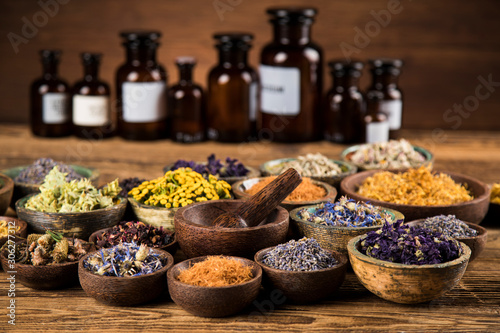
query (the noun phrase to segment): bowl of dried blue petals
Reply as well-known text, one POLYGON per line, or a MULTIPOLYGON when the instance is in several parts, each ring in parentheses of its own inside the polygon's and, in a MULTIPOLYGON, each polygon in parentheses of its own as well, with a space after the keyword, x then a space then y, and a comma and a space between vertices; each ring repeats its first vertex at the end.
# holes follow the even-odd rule
POLYGON ((100 249, 85 256, 79 261, 78 272, 80 283, 87 295, 102 303, 117 306, 129 306, 148 302, 162 295, 167 288, 166 271, 173 266, 174 260, 173 256, 163 250, 155 248, 150 248, 144 245, 139 246, 133 243, 121 243, 113 247, 100 249))
POLYGON ((354 272, 360 281, 369 291, 382 298, 396 303, 411 304, 427 302, 439 298, 457 285, 465 272, 470 259, 471 251, 469 247, 463 243, 426 228, 412 227, 397 222, 392 224, 387 223, 380 229, 351 239, 348 244, 350 262, 354 272))

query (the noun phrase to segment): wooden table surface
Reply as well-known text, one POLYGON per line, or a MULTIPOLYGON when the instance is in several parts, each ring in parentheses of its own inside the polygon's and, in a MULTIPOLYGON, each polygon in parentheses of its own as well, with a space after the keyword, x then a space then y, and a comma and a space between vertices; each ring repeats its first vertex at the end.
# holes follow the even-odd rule
MULTIPOLYGON (((218 319, 199 318, 184 311, 164 295, 152 303, 133 307, 112 307, 103 305, 88 297, 80 287, 50 291, 33 290, 16 283, 15 288, 15 327, 9 324, 7 314, 9 283, 5 272, 0 272, 0 330, 8 329, 24 331, 78 330, 95 331, 254 331, 258 332, 346 331, 500 331, 500 221, 488 218, 482 223, 489 231, 487 247, 478 259, 470 264, 458 286, 442 297, 429 303, 414 305, 400 305, 378 298, 363 287, 352 272, 348 272, 344 283, 336 294, 316 305, 271 304, 269 294, 263 291, 255 303, 243 312, 235 316, 218 319)), ((166 140, 154 142, 130 142, 117 138, 94 141, 73 138, 55 139, 34 138, 26 126, 2 124, 0 128, 0 169, 32 163, 35 158, 51 157, 57 160, 95 167, 101 171, 101 182, 106 182, 118 177, 140 177, 151 178, 159 176, 164 165, 179 158, 202 160, 213 151, 220 157, 236 157, 250 166, 256 167, 266 160, 284 157, 291 157, 310 152, 320 152, 335 159, 346 146, 323 142, 300 144, 274 144, 270 143, 222 144, 210 142, 188 145, 177 144, 166 140)), ((435 168, 468 174, 488 183, 500 182, 500 133, 488 132, 472 132, 404 131, 403 135, 413 143, 430 149, 435 155, 435 168)), ((182 260, 182 253, 176 256, 176 260, 182 260)), ((10 209, 7 214, 14 215, 10 209)))

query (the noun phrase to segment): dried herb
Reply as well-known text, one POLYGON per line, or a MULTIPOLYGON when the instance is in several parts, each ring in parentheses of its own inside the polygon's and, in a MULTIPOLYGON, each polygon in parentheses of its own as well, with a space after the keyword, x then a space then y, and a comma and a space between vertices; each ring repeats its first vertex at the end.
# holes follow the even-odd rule
MULTIPOLYGON (((205 177, 212 175, 222 177, 239 177, 247 175, 249 171, 245 166, 236 159, 232 159, 226 156, 225 163, 221 163, 220 159, 216 159, 215 154, 211 154, 207 159, 207 163, 196 163, 195 161, 177 160, 174 164, 169 170, 176 170, 180 168, 191 168, 192 170, 201 174, 205 177)), ((164 172, 169 171, 168 167, 164 167, 164 172)))
POLYGON ((328 226, 345 227, 364 227, 379 226, 386 222, 394 222, 391 215, 384 211, 383 207, 374 206, 368 203, 362 202, 357 202, 344 196, 335 202, 331 201, 322 203, 312 212, 306 208, 301 209, 298 213, 299 217, 307 221, 328 226))
POLYGON ((151 247, 161 247, 171 243, 174 239, 173 232, 165 229, 161 226, 158 228, 151 225, 147 225, 142 222, 123 221, 97 237, 97 245, 101 248, 108 248, 117 245, 122 242, 127 243, 134 243, 138 245, 145 245, 151 247))
POLYGON ((343 172, 342 171, 341 167, 336 163, 320 153, 308 154, 304 156, 300 156, 296 159, 277 164, 269 168, 270 174, 279 174, 291 168, 293 168, 297 170, 302 177, 328 177, 335 176, 343 172))
POLYGON ((491 188, 490 199, 490 201, 491 203, 500 204, 500 183, 496 184, 493 184, 491 188))
POLYGON ((131 190, 146 181, 146 179, 140 179, 136 177, 132 178, 126 178, 119 181, 119 186, 122 190, 120 191, 119 196, 124 197, 126 198, 131 190))
POLYGON ((31 184, 41 184, 52 169, 56 166, 58 167, 60 171, 66 174, 66 181, 78 180, 83 178, 83 176, 78 174, 71 166, 58 162, 57 162, 50 158, 41 158, 36 160, 33 164, 22 170, 14 180, 16 182, 31 184))
MULTIPOLYGON (((310 178, 304 177, 301 183, 284 199, 291 201, 311 201, 320 199, 326 197, 326 190, 322 187, 312 183, 310 178)), ((265 178, 254 185, 245 191, 247 194, 253 195, 257 193, 274 180, 278 176, 271 176, 265 178)))
POLYGON ((457 219, 455 215, 439 215, 432 217, 426 218, 423 223, 423 227, 427 228, 434 231, 441 233, 449 237, 456 238, 462 238, 473 237, 477 236, 477 231, 474 229, 469 227, 466 223, 459 219, 457 219))
POLYGON ((334 256, 329 252, 321 248, 318 242, 313 238, 307 238, 305 237, 297 241, 293 240, 286 243, 278 245, 264 255, 262 259, 263 263, 273 268, 282 270, 295 271, 313 271, 332 267, 338 264, 338 263, 334 256))
POLYGON ((19 231, 20 227, 21 226, 15 226, 13 229, 12 225, 9 229, 9 221, 4 220, 0 220, 0 237, 8 236, 10 234, 19 231))
POLYGON ((104 248, 86 258, 83 262, 83 267, 95 274, 103 276, 113 276, 118 277, 137 276, 150 274, 164 267, 167 263, 167 257, 161 254, 156 253, 150 248, 144 245, 139 246, 133 243, 121 243, 111 248, 104 248))
POLYGON ((414 149, 414 147, 405 139, 393 140, 385 142, 370 143, 361 145, 351 157, 351 162, 359 166, 369 169, 404 169, 412 167, 419 167, 425 161, 425 157, 414 149))
POLYGON ((411 227, 402 224, 402 220, 392 224, 386 222, 380 230, 368 232, 366 238, 362 240, 360 251, 368 256, 378 259, 391 262, 412 265, 436 264, 451 261, 458 258, 462 254, 462 250, 457 240, 446 236, 438 232, 422 227, 411 227))

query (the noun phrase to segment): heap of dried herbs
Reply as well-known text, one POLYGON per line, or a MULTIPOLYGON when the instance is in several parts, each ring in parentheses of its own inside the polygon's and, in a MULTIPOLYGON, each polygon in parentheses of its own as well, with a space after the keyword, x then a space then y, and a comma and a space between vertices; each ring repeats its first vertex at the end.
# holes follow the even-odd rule
POLYGON ((268 168, 272 174, 279 174, 291 168, 293 168, 297 170, 302 177, 326 177, 335 176, 343 172, 342 171, 341 167, 336 163, 320 153, 308 154, 304 156, 300 156, 295 159, 274 165, 268 168))
POLYGON ((147 225, 142 222, 122 221, 117 225, 106 231, 97 237, 97 246, 101 248, 108 248, 117 245, 122 242, 129 243, 134 243, 140 245, 145 245, 151 247, 161 247, 171 243, 174 239, 173 232, 162 228, 164 227, 156 227, 151 225, 147 225))
MULTIPOLYGON (((169 170, 176 170, 180 168, 191 168, 192 170, 201 174, 205 177, 212 175, 222 177, 239 177, 247 175, 249 171, 245 166, 236 159, 231 159, 230 157, 226 157, 225 161, 223 164, 220 159, 216 159, 215 154, 211 154, 207 159, 207 163, 196 163, 195 161, 177 160, 174 164, 169 170)), ((164 172, 169 171, 168 167, 164 167, 164 172)))
POLYGON ((52 169, 57 166, 61 172, 66 173, 66 181, 77 180, 83 178, 83 176, 76 173, 74 169, 70 166, 59 162, 57 162, 50 158, 41 158, 36 160, 33 164, 22 170, 14 180, 16 182, 31 184, 41 184, 52 169))

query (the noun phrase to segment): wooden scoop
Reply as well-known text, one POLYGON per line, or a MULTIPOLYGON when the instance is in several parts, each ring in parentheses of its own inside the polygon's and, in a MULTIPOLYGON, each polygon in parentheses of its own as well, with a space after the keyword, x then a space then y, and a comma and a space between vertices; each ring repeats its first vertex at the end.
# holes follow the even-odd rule
POLYGON ((295 169, 290 168, 279 176, 260 191, 251 197, 240 206, 236 211, 224 213, 214 220, 211 224, 217 227, 252 227, 257 225, 267 216, 301 183, 302 179, 299 173, 295 169))

